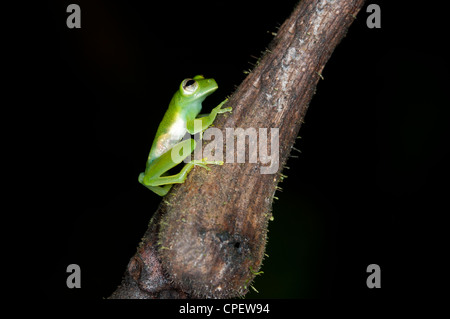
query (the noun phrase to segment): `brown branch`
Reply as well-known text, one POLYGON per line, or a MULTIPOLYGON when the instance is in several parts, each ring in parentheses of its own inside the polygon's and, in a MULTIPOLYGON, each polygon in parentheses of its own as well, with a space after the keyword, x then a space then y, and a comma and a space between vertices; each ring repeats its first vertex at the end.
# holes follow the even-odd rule
POLYGON ((232 115, 220 115, 217 120, 216 128, 279 128, 280 153, 278 173, 272 174, 260 174, 261 163, 226 163, 222 166, 213 166, 210 172, 202 168, 194 168, 185 183, 175 187, 163 201, 151 220, 148 228, 135 254, 129 263, 122 283, 110 298, 170 298, 207 297, 220 298, 233 297, 246 294, 249 286, 260 266, 264 255, 268 222, 271 216, 272 201, 283 165, 287 160, 322 71, 333 50, 343 37, 363 4, 364 0, 302 0, 290 17, 281 27, 263 58, 231 97, 227 105, 233 108, 232 115))

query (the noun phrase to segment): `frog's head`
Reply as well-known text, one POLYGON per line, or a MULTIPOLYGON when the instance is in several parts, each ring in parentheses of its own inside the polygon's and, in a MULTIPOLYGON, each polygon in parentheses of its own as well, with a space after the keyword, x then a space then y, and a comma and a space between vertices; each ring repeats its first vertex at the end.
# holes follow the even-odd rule
POLYGON ((189 100, 191 102, 203 102, 204 99, 216 90, 218 89, 218 85, 214 79, 206 79, 201 75, 197 75, 196 77, 184 79, 180 85, 179 91, 183 99, 189 100))

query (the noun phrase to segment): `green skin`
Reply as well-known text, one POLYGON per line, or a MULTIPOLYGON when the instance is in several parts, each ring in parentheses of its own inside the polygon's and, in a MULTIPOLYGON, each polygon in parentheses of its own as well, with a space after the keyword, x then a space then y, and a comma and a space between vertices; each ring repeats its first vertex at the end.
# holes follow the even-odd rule
POLYGON ((160 196, 165 196, 174 184, 180 183, 184 182, 190 170, 196 165, 209 169, 207 164, 222 165, 222 161, 193 160, 185 165, 178 174, 167 176, 167 172, 174 167, 179 164, 194 151, 196 145, 195 141, 191 139, 180 141, 188 131, 191 134, 202 133, 213 123, 218 113, 231 112, 231 107, 221 109, 227 100, 224 101, 212 110, 210 114, 198 117, 201 110, 203 100, 219 87, 214 79, 206 79, 202 76, 198 75, 191 79, 185 79, 181 84, 178 91, 174 95, 164 116, 159 126, 148 157, 145 172, 141 173, 138 179, 140 183, 160 196), (194 130, 194 120, 201 120, 201 129, 194 130), (184 150, 182 155, 180 155, 180 150, 184 150))

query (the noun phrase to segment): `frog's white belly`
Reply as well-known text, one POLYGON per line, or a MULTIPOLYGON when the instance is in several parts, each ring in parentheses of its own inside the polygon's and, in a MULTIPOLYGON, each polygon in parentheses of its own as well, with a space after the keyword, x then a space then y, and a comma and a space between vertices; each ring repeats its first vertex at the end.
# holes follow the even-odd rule
POLYGON ((179 118, 170 126, 166 134, 160 136, 157 142, 155 153, 152 157, 155 158, 159 157, 165 153, 169 150, 175 145, 183 138, 187 131, 186 127, 186 123, 183 119, 179 118))
POLYGON ((187 131, 186 126, 186 121, 181 118, 179 118, 170 126, 168 134, 173 137, 172 138, 172 139, 178 142, 179 141, 183 138, 187 131))

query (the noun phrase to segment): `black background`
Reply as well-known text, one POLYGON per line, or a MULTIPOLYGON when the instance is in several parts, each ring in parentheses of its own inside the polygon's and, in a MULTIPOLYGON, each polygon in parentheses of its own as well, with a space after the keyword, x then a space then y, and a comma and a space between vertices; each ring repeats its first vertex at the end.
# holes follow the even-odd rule
MULTIPOLYGON (((80 1, 82 29, 68 29, 66 8, 70 1, 46 1, 38 23, 25 31, 26 37, 18 40, 27 47, 22 53, 21 90, 17 102, 23 123, 18 130, 26 132, 26 155, 21 169, 27 177, 19 204, 24 209, 22 222, 35 228, 27 249, 34 252, 32 263, 40 297, 54 299, 100 299, 109 296, 120 282, 126 266, 161 199, 138 184, 137 176, 143 169, 156 128, 181 80, 199 73, 215 78, 220 89, 204 102, 206 110, 216 105, 246 78, 243 71, 249 69, 271 40, 272 35, 289 15, 297 1, 221 1, 149 2, 151 1, 80 1), (81 265, 82 289, 68 289, 66 267, 72 263, 81 265)), ((370 298, 422 296, 439 293, 433 287, 445 274, 443 258, 448 251, 439 249, 442 242, 441 219, 448 214, 448 139, 449 132, 448 53, 439 34, 446 26, 445 11, 421 12, 411 4, 401 6, 384 1, 368 1, 326 66, 308 111, 296 145, 302 152, 297 159, 291 158, 284 173, 289 176, 281 185, 283 191, 274 205, 274 220, 269 226, 268 257, 254 283, 260 294, 252 291, 246 298, 370 298), (381 29, 368 29, 366 8, 369 3, 379 3, 382 14, 381 29), (373 263, 381 266, 381 289, 367 289, 367 266, 373 263)))

